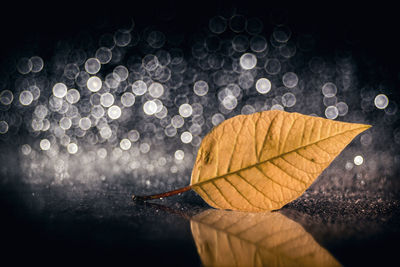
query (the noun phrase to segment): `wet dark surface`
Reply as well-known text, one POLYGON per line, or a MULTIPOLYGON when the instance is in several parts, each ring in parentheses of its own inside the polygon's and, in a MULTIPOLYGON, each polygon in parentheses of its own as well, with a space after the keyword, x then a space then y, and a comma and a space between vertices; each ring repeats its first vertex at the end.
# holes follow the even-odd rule
MULTIPOLYGON (((20 186, 1 190, 2 216, 1 234, 3 247, 2 257, 16 262, 35 265, 74 264, 98 264, 124 262, 136 266, 139 262, 148 266, 200 266, 201 262, 190 229, 189 217, 209 208, 195 193, 191 192, 165 200, 152 201, 163 206, 131 202, 129 185, 111 187, 105 186, 103 190, 80 192, 67 191, 61 187, 28 187, 20 186)), ((400 233, 400 220, 399 203, 394 196, 378 193, 358 192, 348 193, 342 192, 318 193, 307 192, 302 197, 278 211, 303 226, 321 246, 328 250, 344 266, 390 266, 396 261, 400 233)))

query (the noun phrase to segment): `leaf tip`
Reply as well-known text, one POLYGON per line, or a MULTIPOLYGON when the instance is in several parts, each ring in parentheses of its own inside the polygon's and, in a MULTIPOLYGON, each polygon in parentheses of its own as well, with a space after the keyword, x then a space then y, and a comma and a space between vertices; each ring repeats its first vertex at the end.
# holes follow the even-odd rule
POLYGON ((361 124, 364 126, 362 127, 366 129, 364 130, 366 130, 372 127, 372 125, 366 124, 361 124))

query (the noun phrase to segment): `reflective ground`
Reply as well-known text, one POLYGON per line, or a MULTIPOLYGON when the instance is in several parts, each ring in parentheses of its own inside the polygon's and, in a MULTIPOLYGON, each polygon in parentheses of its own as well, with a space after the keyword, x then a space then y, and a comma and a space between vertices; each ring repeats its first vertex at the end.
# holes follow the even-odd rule
MULTIPOLYGON (((237 255, 248 260, 255 258, 254 251, 243 252, 244 248, 253 246, 261 251, 266 265, 278 266, 275 262, 292 262, 315 266, 330 266, 333 262, 348 266, 379 265, 389 265, 396 259, 397 241, 400 236, 398 202, 388 197, 373 195, 363 192, 362 196, 352 193, 332 192, 328 194, 307 194, 279 211, 270 213, 274 216, 279 215, 283 218, 268 218, 269 214, 260 213, 264 218, 252 217, 250 221, 240 221, 238 225, 248 230, 255 221, 261 220, 262 224, 254 230, 255 237, 244 236, 234 232, 227 233, 233 243, 241 241, 241 249, 230 247, 214 236, 225 232, 228 227, 215 225, 207 219, 202 219, 202 212, 221 212, 216 210, 210 210, 198 196, 191 192, 152 204, 133 203, 130 199, 129 185, 119 186, 105 185, 103 190, 82 193, 66 191, 62 188, 25 187, 11 188, 1 191, 2 205, 2 222, 1 233, 3 246, 2 257, 20 263, 33 265, 67 263, 108 263, 125 262, 134 265, 145 262, 149 266, 159 265, 176 266, 198 266, 202 263, 214 263, 231 265, 237 255), (193 227, 196 223, 204 228, 196 230, 202 232, 196 234, 193 227), (302 262, 303 257, 311 257, 306 261, 302 262), (317 253, 323 253, 321 261, 317 253), (204 251, 204 242, 209 251, 204 251), (260 243, 258 238, 265 241, 260 243)), ((234 211, 225 215, 226 224, 238 220, 234 211)), ((213 220, 218 214, 211 214, 213 220)))

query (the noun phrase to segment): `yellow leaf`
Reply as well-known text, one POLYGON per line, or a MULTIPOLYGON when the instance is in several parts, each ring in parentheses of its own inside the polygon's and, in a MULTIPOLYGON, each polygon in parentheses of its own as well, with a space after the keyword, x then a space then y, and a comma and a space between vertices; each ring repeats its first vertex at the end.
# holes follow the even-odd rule
POLYGON ((370 127, 369 125, 342 122, 294 113, 275 110, 261 112, 249 115, 240 115, 227 120, 216 127, 204 138, 201 144, 192 173, 190 188, 194 190, 210 205, 216 208, 247 211, 268 211, 278 209, 301 195, 315 180, 320 174, 351 141, 357 135, 370 127))
POLYGON ((248 213, 233 211, 210 210, 202 212, 191 219, 191 228, 193 237, 202 262, 204 266, 325 266, 340 266, 339 262, 326 250, 319 245, 299 224, 276 212, 260 213, 248 213))

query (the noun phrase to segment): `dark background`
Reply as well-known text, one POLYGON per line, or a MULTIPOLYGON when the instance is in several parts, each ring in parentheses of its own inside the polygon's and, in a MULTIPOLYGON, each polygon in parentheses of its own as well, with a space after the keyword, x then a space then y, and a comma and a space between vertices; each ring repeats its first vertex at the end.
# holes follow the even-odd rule
MULTIPOLYGON (((287 13, 287 24, 296 32, 311 32, 318 40, 317 52, 321 54, 332 54, 337 48, 350 49, 361 62, 361 68, 371 68, 399 86, 399 61, 400 49, 398 37, 398 10, 392 6, 363 3, 359 5, 352 5, 348 2, 329 1, 317 4, 263 1, 187 1, 183 2, 173 1, 128 1, 124 3, 118 1, 85 3, 76 1, 55 1, 50 4, 15 2, 3 6, 0 18, 1 32, 1 46, 0 61, 2 66, 24 55, 41 54, 45 61, 52 56, 57 41, 73 39, 86 34, 95 37, 105 32, 114 30, 134 17, 137 28, 142 29, 150 25, 156 25, 165 31, 189 34, 206 25, 208 18, 230 12, 235 9, 242 14, 263 19, 265 27, 269 27, 268 16, 273 9, 287 13)), ((99 192, 87 192, 84 197, 78 194, 63 200, 58 197, 64 193, 42 188, 26 188, 20 181, 17 171, 11 182, 0 187, 1 237, 4 248, 0 252, 1 258, 11 260, 16 263, 60 265, 69 264, 80 265, 125 262, 133 266, 153 265, 196 266, 201 265, 191 235, 188 220, 161 210, 132 203, 126 196, 130 193, 129 186, 119 185, 115 188, 104 188, 99 192), (30 202, 31 192, 39 192, 41 201, 30 202)), ((362 213, 363 204, 331 210, 344 202, 333 199, 324 202, 315 200, 312 204, 300 205, 301 201, 291 206, 294 212, 286 212, 294 218, 303 218, 302 224, 343 264, 353 266, 388 264, 395 259, 398 246, 395 242, 399 236, 399 221, 398 202, 392 197, 382 203, 372 196, 365 195, 363 203, 373 211, 366 214, 362 213), (335 227, 326 223, 333 214, 338 222, 335 227), (370 225, 372 234, 367 235, 370 225), (365 226, 357 229, 358 224, 365 226)), ((174 198, 165 204, 190 212, 206 207, 194 193, 189 193, 182 198, 174 198)), ((11 159, 19 157, 11 152, 1 156, 1 164, 13 164, 11 159)), ((1 152, 11 149, 2 144, 1 152)), ((398 99, 399 92, 393 90, 393 95, 398 99)))

